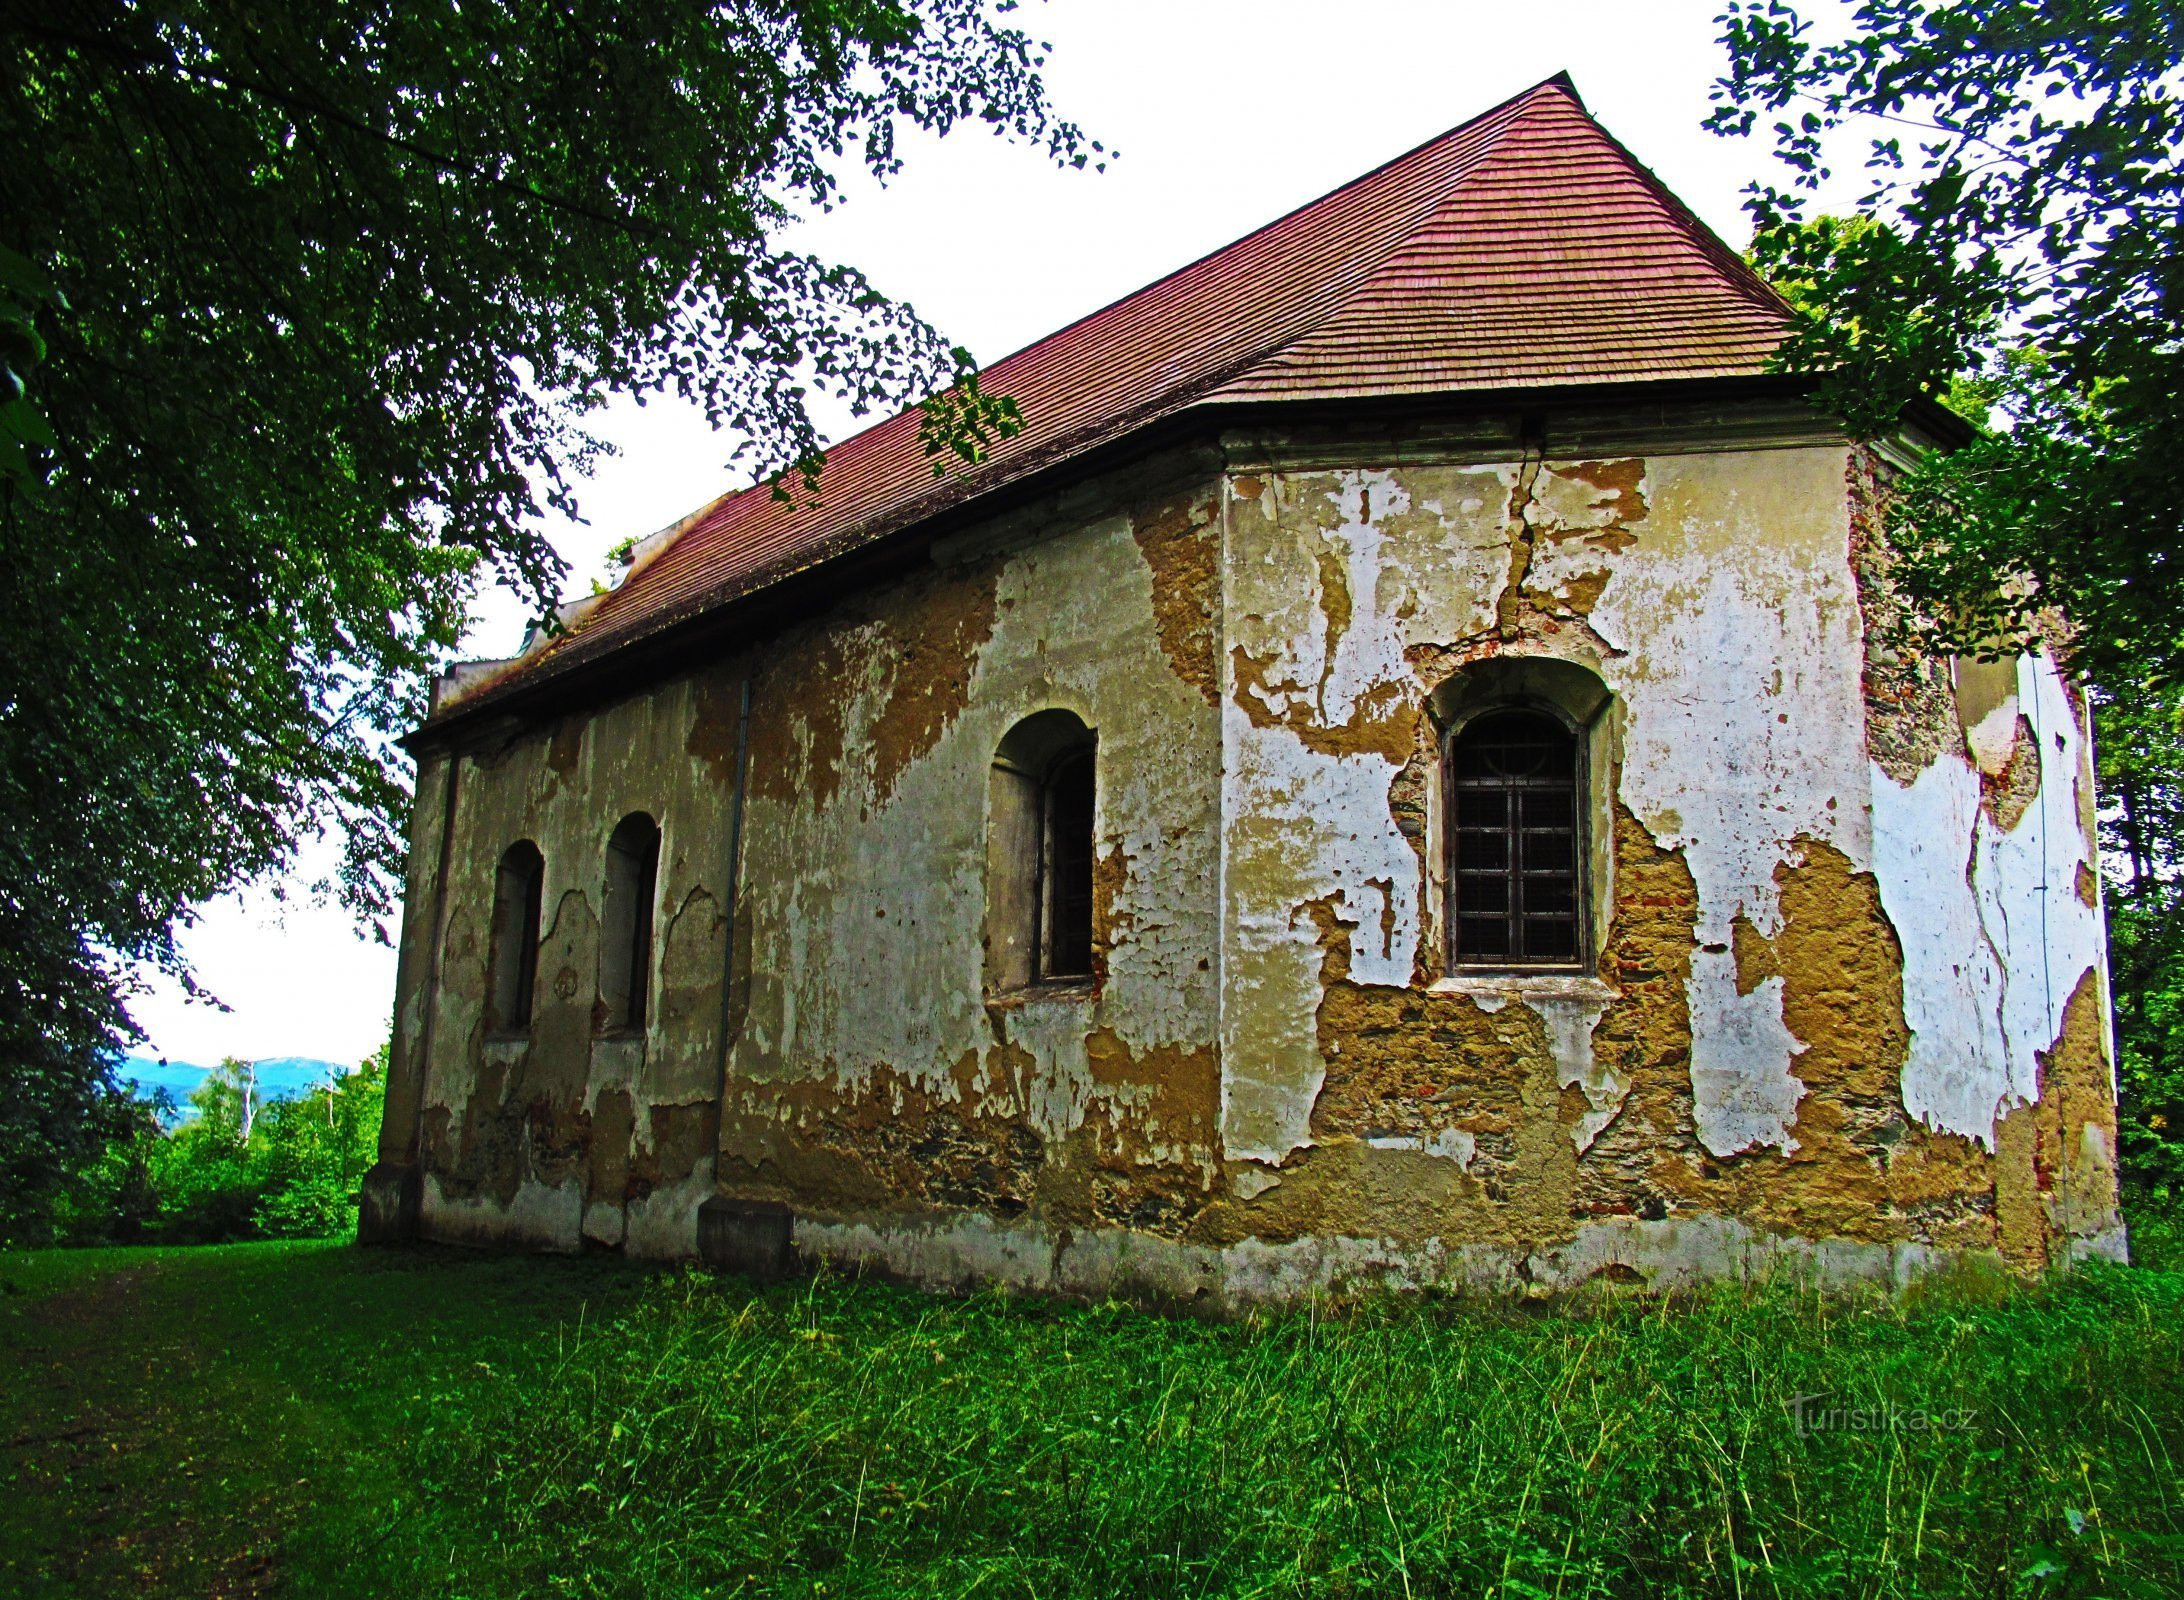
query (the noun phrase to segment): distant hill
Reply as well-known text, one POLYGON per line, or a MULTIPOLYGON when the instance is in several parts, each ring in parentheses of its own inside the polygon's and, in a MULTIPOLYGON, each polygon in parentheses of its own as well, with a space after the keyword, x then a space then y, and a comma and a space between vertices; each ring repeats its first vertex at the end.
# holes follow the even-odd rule
MULTIPOLYGON (((211 1067, 131 1054, 122 1060, 118 1075, 147 1095, 165 1088, 177 1106, 177 1120, 187 1120, 198 1114, 188 1103, 189 1094, 202 1084, 211 1067)), ((285 1057, 260 1059, 256 1063, 256 1079, 260 1102, 297 1098, 319 1085, 352 1072, 354 1067, 313 1058, 285 1057)))

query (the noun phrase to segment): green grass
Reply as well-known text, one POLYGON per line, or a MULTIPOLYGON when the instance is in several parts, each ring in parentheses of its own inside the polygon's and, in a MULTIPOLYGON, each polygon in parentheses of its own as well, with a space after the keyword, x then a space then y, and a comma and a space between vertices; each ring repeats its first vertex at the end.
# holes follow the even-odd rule
POLYGON ((1932 1293, 1909 1305, 1730 1290, 1692 1300, 1533 1308, 1446 1304, 1370 1305, 1220 1325, 990 1296, 954 1301, 830 1277, 768 1288, 591 1260, 266 1246, 0 1256, 0 1347, 14 1376, 0 1404, 12 1494, 0 1498, 0 1593, 546 1596, 823 1595, 2174 1595, 2184 1591, 2184 1276, 2142 1268, 2089 1271, 2031 1291, 1932 1293), (1808 1408, 1888 1413, 1801 1432, 1785 1401, 1820 1392, 1808 1408))

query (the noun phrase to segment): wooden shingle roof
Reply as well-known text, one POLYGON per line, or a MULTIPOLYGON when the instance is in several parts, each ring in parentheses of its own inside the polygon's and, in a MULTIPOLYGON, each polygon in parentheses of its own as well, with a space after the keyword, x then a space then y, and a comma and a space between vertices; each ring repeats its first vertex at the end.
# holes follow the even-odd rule
POLYGON ((1568 79, 1559 75, 1200 260, 996 363, 981 376, 984 392, 1016 399, 1026 426, 967 476, 935 482, 914 407, 837 444, 826 454, 816 505, 782 503, 763 485, 727 495, 686 519, 664 547, 560 634, 463 699, 465 704, 568 670, 1193 406, 1758 376, 1787 322, 1783 305, 1746 265, 1589 116, 1568 79))

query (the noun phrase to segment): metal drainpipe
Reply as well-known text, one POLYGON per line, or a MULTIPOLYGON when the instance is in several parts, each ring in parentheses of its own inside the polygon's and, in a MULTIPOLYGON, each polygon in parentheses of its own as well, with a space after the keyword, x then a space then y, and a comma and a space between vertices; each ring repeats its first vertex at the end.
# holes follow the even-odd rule
POLYGON ((422 1163, 422 1122, 433 1051, 444 941, 449 877, 451 872, 459 780, 463 759, 460 749, 451 749, 446 759, 448 763, 438 861, 432 899, 432 922, 428 938, 422 992, 424 1001, 414 1074, 415 1104, 407 1152, 411 1164, 422 1163))
POLYGON ((751 703, 751 679, 747 672, 741 685, 735 764, 728 846, 724 875, 724 946, 717 1060, 718 1103, 725 1112, 733 989, 733 981, 740 886, 740 859, 747 774, 747 756, 751 703))

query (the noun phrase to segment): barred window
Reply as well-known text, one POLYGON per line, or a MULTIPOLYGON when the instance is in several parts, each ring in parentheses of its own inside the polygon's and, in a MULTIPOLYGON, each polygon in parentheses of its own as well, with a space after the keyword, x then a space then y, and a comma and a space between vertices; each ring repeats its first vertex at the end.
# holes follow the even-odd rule
POLYGON ((1447 764, 1453 964, 1468 966, 1575 966, 1582 961, 1581 755, 1577 736, 1561 719, 1544 710, 1513 708, 1485 712, 1466 723, 1449 742, 1447 764))

